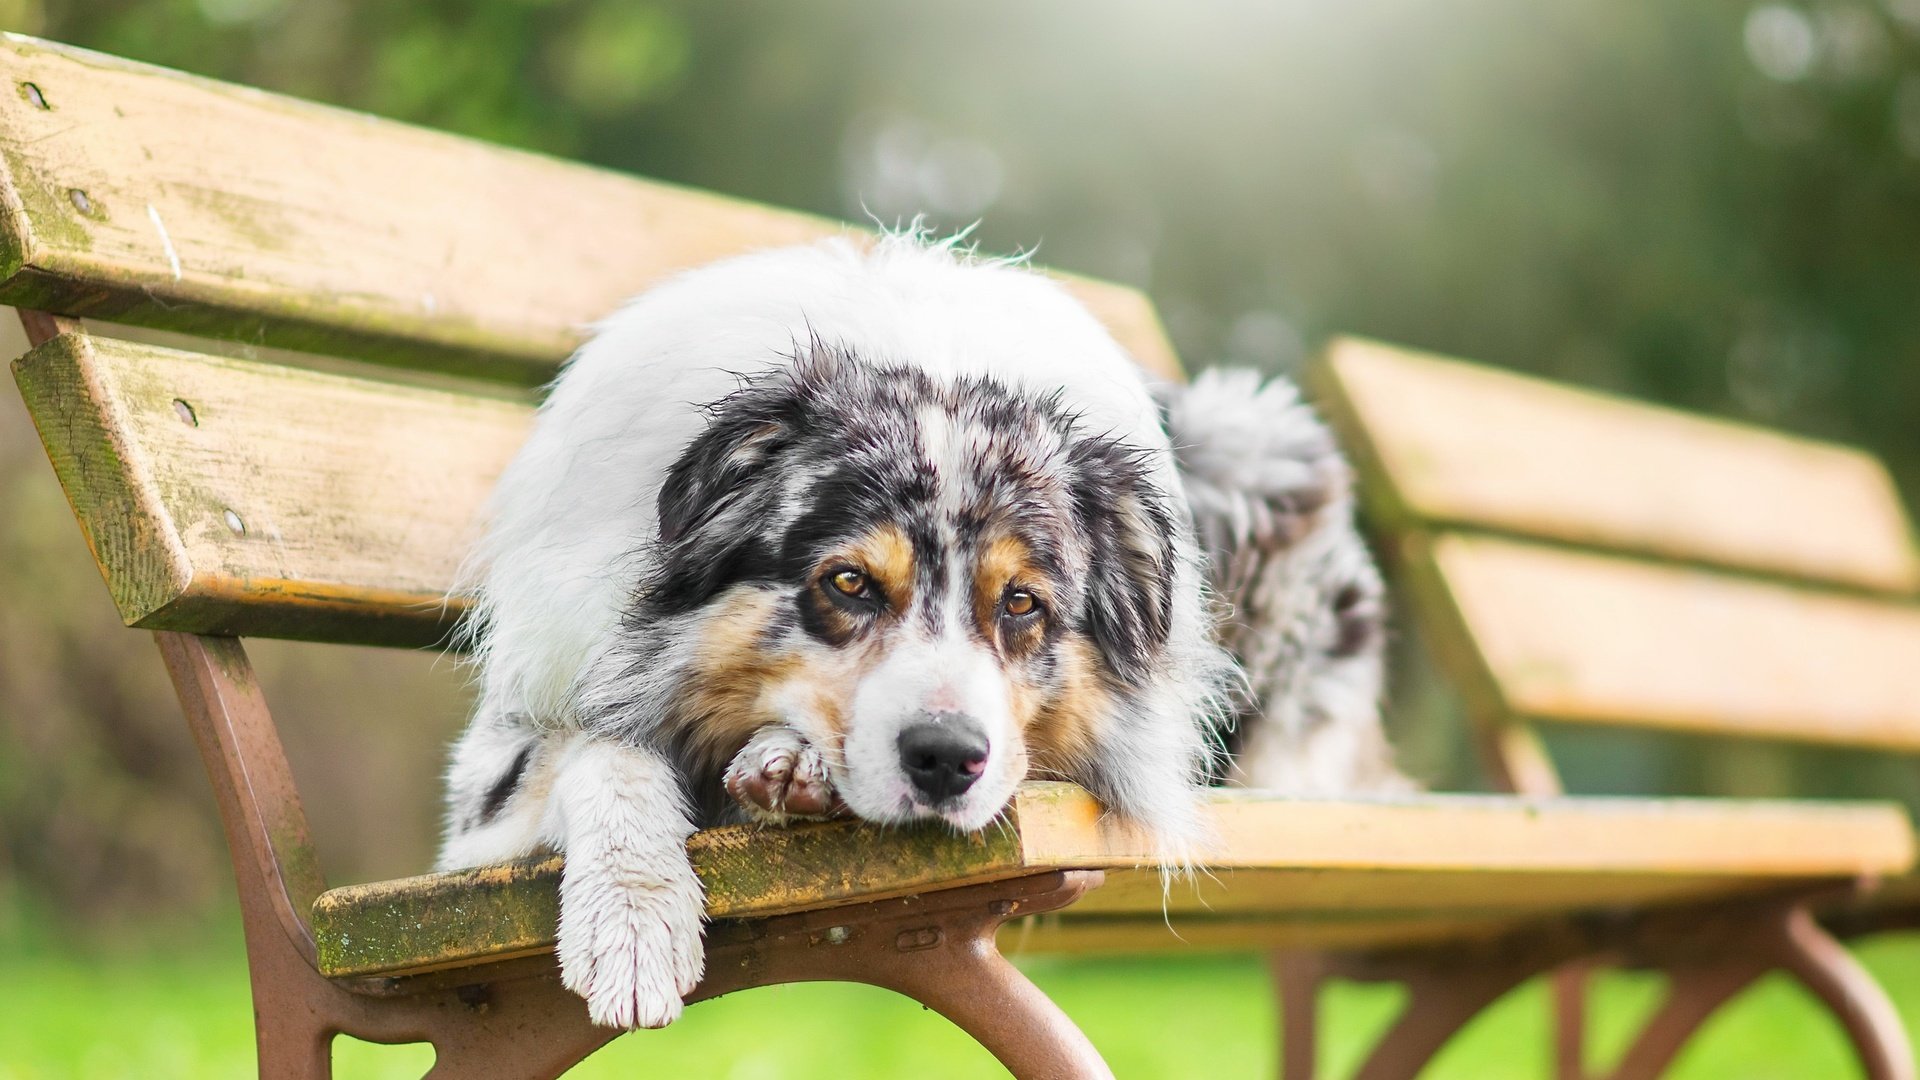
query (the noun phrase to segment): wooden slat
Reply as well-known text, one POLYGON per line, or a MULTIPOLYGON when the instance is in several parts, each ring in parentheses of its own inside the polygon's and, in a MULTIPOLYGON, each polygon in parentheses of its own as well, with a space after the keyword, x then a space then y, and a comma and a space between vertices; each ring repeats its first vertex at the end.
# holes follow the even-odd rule
POLYGON ((461 609, 445 600, 493 482, 523 438, 533 410, 527 405, 68 334, 44 344, 15 363, 16 379, 121 614, 129 625, 196 632, 424 646, 440 640, 461 609))
POLYGON ((1361 488, 1388 526, 1463 525, 1889 592, 1912 593, 1920 583, 1920 566, 1897 491, 1881 462, 1857 450, 1691 415, 1359 339, 1342 339, 1331 344, 1318 370, 1329 415, 1353 446, 1367 473, 1361 488))
MULTIPOLYGON (((706 889, 710 917, 746 917, 909 894, 916 891, 1002 879, 1025 872, 1016 837, 1010 830, 960 838, 941 828, 892 830, 852 823, 769 829, 745 826, 708 830, 690 839, 689 853, 706 889)), ((559 856, 546 856, 499 865, 336 889, 317 898, 312 912, 326 973, 334 975, 364 975, 396 970, 422 970, 533 954, 551 947, 558 914, 559 856)))
POLYGON ((1484 672, 1509 716, 1532 720, 1638 725, 1728 735, 1772 737, 1911 752, 1920 750, 1920 607, 1910 602, 1882 601, 1481 536, 1445 533, 1430 543, 1411 541, 1413 577, 1434 576, 1439 593, 1421 606, 1446 605, 1435 633, 1458 634, 1470 642, 1481 662, 1458 674, 1472 680, 1484 672))
MULTIPOLYGON (((1206 916, 1250 916, 1282 911, 1318 913, 1336 912, 1373 917, 1410 917, 1445 913, 1462 916, 1530 914, 1679 901, 1726 892, 1739 875, 1717 870, 1685 871, 1637 867, 1600 870, 1517 869, 1467 863, 1467 868, 1427 867, 1395 870, 1343 866, 1211 868, 1208 875, 1167 888, 1157 870, 1111 870, 1103 888, 1079 901, 1072 910, 1075 915, 1206 916)), ((1497 862, 1495 838, 1475 836, 1476 852, 1489 865, 1497 862)))
MULTIPOLYGON (((331 354, 539 383, 579 343, 581 328, 664 276, 735 253, 856 232, 843 224, 608 172, 14 35, 5 35, 0 50, 8 90, 0 100, 0 303, 331 354)), ((1179 366, 1151 306, 1136 291, 1079 279, 1067 281, 1144 365, 1169 375, 1179 366)))
POLYGON ((1066 954, 1153 954, 1246 953, 1273 950, 1331 951, 1380 949, 1442 943, 1453 946, 1494 938, 1525 925, 1531 917, 1508 914, 1371 917, 1355 918, 1327 912, 1297 917, 1246 917, 1197 915, 1100 917, 1080 914, 1077 906, 1062 914, 1037 916, 1011 922, 1001 929, 996 942, 1002 952, 1011 956, 1066 954))
MULTIPOLYGON (((998 947, 1008 955, 1149 953, 1252 952, 1276 949, 1334 951, 1437 945, 1456 948, 1518 932, 1539 934, 1561 916, 1604 908, 1634 910, 1725 895, 1729 885, 1723 877, 1589 875, 1559 879, 1574 888, 1561 890, 1552 876, 1532 875, 1494 884, 1484 874, 1381 871, 1378 875, 1266 869, 1252 874, 1286 876, 1290 893, 1285 908, 1241 902, 1239 886, 1249 872, 1222 874, 1203 904, 1183 902, 1182 890, 1163 908, 1160 881, 1144 871, 1109 872, 1106 884, 1066 910, 1010 922, 999 932, 998 947), (1489 893, 1512 899, 1495 909, 1483 904, 1489 893), (1477 891, 1480 907, 1453 903, 1477 891), (1449 888, 1449 878, 1468 888, 1449 888), (1310 899, 1301 889, 1318 890, 1310 899)), ((1819 910, 1844 928, 1912 926, 1912 919, 1883 921, 1889 913, 1914 910, 1920 903, 1920 877, 1908 874, 1838 891, 1819 910)))
MULTIPOLYGON (((1913 842, 1904 813, 1890 805, 1753 803, 1713 800, 1516 800, 1491 797, 1431 796, 1392 802, 1320 802, 1221 792, 1210 809, 1218 847, 1204 862, 1220 879, 1202 899, 1217 903, 1230 896, 1233 916, 1327 917, 1370 911, 1389 921, 1440 916, 1485 921, 1778 888, 1782 883, 1897 873, 1913 863, 1913 842)), ((1090 796, 1066 784, 1028 784, 1018 794, 1005 827, 963 838, 937 829, 891 830, 848 823, 765 831, 742 827, 704 832, 688 846, 716 917, 776 914, 1057 869, 1094 868, 1117 870, 1110 900, 1095 893, 1074 910, 1096 917, 1161 914, 1158 875, 1137 870, 1146 855, 1137 839, 1114 827, 1090 796)), ((319 898, 313 909, 323 971, 339 976, 421 971, 543 951, 552 946, 559 859, 335 889, 319 898)))
MULTIPOLYGON (((1204 864, 1217 870, 1286 867, 1375 871, 1390 869, 1593 873, 1626 872, 1814 876, 1832 873, 1875 873, 1912 858, 1904 814, 1820 804, 1674 799, 1517 800, 1496 796, 1432 795, 1400 800, 1332 801, 1275 799, 1255 793, 1216 792, 1209 814, 1220 846, 1204 855, 1204 864), (1853 829, 1855 847, 1833 848, 1835 831, 1853 829)), ((1120 829, 1098 804, 1070 785, 1034 784, 1024 791, 1018 807, 1022 850, 1027 862, 1048 869, 1135 866, 1147 849, 1120 829)))

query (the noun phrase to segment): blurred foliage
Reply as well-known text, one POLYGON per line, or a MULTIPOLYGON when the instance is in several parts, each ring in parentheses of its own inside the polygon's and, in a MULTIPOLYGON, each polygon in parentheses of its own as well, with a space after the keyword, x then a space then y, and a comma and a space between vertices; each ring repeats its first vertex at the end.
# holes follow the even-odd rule
MULTIPOLYGON (((829 214, 967 226, 992 250, 1037 247, 1043 262, 1146 286, 1191 363, 1229 361, 1288 371, 1328 332, 1355 331, 1872 447, 1890 461, 1910 494, 1920 483, 1920 0, 1700 0, 1694 3, 1480 0, 1420 5, 1380 1, 919 0, 661 0, 0 0, 0 22, 79 45, 590 162, 829 214)), ((120 632, 13 403, 0 417, 0 868, 60 897, 188 903, 217 878, 218 834, 147 643, 120 632)), ((267 648, 270 699, 299 715, 290 735, 326 849, 343 877, 419 866, 430 842, 436 747, 460 712, 452 674, 416 659, 267 648)), ((1597 783, 1672 779, 1635 749, 1595 752, 1597 783)), ((1445 711, 1429 681, 1411 681, 1402 714, 1445 711)), ((1458 777, 1458 749, 1424 748, 1428 773, 1458 777)))

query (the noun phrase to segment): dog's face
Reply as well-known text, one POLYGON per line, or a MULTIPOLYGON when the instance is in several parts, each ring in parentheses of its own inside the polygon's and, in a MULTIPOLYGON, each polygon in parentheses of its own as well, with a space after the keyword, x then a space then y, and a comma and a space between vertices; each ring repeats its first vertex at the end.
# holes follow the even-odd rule
POLYGON ((1174 522, 1140 452, 1080 429, 1063 405, 978 378, 943 384, 916 370, 880 367, 817 345, 808 354, 713 406, 709 426, 676 461, 659 492, 659 548, 630 625, 656 639, 640 662, 668 665, 680 673, 662 732, 699 792, 757 729, 788 724, 822 750, 840 796, 858 816, 887 823, 934 816, 968 831, 987 825, 1029 774, 1078 778, 1104 725, 1125 722, 1125 695, 1153 675, 1167 640, 1172 607, 1174 522))

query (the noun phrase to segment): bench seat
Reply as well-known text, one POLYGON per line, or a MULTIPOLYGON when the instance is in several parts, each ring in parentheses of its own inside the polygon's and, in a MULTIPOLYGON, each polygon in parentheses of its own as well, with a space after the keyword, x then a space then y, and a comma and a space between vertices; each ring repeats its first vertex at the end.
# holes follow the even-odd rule
MULTIPOLYGON (((1009 924, 1000 937, 1010 952, 1229 947, 1266 943, 1332 948, 1384 946, 1492 935, 1547 917, 1774 892, 1789 887, 1898 874, 1913 865, 1914 843, 1905 814, 1892 804, 1605 798, 1526 800, 1503 796, 1433 795, 1370 801, 1295 800, 1225 790, 1214 794, 1210 814, 1224 854, 1208 858, 1206 871, 1163 892, 1159 872, 1141 865, 1141 844, 1105 818, 1092 798, 1071 784, 1031 783, 1020 791, 1004 826, 965 838, 938 828, 887 829, 848 822, 775 829, 735 826, 701 832, 688 844, 716 920, 785 914, 1060 870, 1106 869, 1107 883, 1064 912, 1009 924)), ((401 976, 547 952, 553 947, 561 858, 547 858, 333 889, 319 896, 312 909, 321 969, 329 977, 401 976)))

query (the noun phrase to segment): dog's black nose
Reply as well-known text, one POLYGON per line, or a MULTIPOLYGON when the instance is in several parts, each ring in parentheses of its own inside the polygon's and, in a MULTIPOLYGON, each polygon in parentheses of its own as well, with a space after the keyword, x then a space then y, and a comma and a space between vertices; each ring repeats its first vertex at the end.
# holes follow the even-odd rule
POLYGON ((976 721, 959 713, 930 713, 923 715, 901 731, 897 743, 903 769, 917 790, 934 804, 957 797, 973 785, 984 771, 990 745, 976 721))

